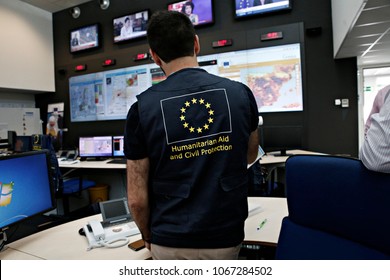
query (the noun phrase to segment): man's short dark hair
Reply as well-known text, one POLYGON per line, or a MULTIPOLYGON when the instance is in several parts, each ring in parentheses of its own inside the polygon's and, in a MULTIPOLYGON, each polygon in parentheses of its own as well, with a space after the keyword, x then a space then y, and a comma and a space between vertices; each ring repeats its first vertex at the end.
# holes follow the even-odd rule
POLYGON ((193 25, 187 16, 177 11, 157 11, 153 14, 148 25, 147 34, 149 45, 152 50, 166 63, 178 58, 188 56, 194 56, 194 48, 195 30, 193 25))

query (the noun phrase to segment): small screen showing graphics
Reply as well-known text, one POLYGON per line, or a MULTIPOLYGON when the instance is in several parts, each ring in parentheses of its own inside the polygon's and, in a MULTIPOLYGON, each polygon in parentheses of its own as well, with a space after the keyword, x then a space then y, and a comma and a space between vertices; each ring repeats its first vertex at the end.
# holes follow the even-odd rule
POLYGON ((245 0, 235 0, 235 18, 243 18, 251 16, 275 12, 285 10, 291 10, 291 0, 249 0, 251 1, 245 0))
POLYGON ((193 24, 194 26, 198 26, 207 25, 214 23, 213 3, 212 0, 192 0, 188 1, 178 1, 168 4, 168 10, 173 10, 181 12, 187 15, 193 24))
POLYGON ((149 10, 142 11, 120 17, 113 19, 113 24, 114 42, 116 43, 146 36, 146 29, 149 18, 149 10))
POLYGON ((112 155, 112 136, 95 136, 93 137, 80 137, 79 140, 79 153, 80 157, 89 158, 111 157, 112 155))
POLYGON ((113 156, 116 157, 124 157, 124 136, 113 136, 112 138, 113 144, 112 142, 113 152, 113 156))
POLYGON ((50 174, 49 158, 47 152, 43 151, 38 151, 34 152, 29 152, 0 157, 0 228, 3 229, 11 225, 38 214, 40 214, 55 208, 54 192, 54 188, 50 174))

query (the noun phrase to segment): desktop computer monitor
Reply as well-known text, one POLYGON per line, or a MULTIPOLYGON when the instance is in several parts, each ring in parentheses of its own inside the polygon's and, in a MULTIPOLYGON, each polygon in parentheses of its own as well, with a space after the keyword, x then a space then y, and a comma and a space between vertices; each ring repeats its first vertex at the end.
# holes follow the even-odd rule
POLYGON ((0 232, 5 232, 11 226, 34 216, 50 211, 56 207, 53 177, 51 173, 51 168, 50 153, 46 150, 42 150, 13 154, 0 157, 0 232))
POLYGON ((260 138, 260 142, 262 147, 266 153, 273 152, 275 156, 290 156, 286 151, 296 149, 302 149, 303 127, 299 125, 276 125, 274 126, 261 126, 259 130, 260 138))
POLYGON ((112 156, 112 136, 91 136, 87 137, 79 137, 79 155, 81 159, 93 159, 97 160, 104 159, 108 158, 112 156))
POLYGON ((112 142, 113 154, 112 152, 113 157, 124 157, 124 137, 123 135, 121 136, 113 136, 112 138, 112 142))

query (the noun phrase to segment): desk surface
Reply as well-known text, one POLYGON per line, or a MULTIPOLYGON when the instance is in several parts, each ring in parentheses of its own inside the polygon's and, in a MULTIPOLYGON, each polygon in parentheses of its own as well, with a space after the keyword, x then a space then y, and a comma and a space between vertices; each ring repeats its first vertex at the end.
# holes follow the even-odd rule
MULTIPOLYGON (((109 260, 121 259, 126 260, 135 259, 142 260, 150 257, 150 252, 146 249, 135 252, 125 246, 113 249, 109 248, 97 248, 87 251, 88 244, 87 239, 83 236, 79 235, 78 230, 84 226, 89 220, 96 219, 101 220, 101 215, 99 214, 94 216, 81 219, 57 226, 37 233, 16 241, 7 245, 5 250, 0 253, 0 259, 41 259, 64 260, 80 259, 91 260, 109 260)), ((251 244, 260 244, 276 246, 278 240, 282 218, 288 215, 286 198, 254 197, 250 197, 248 200, 251 205, 261 206, 250 213, 245 225, 245 239, 244 243, 251 244), (267 219, 266 224, 258 231, 258 225, 265 219, 267 219)), ((134 241, 140 238, 140 234, 130 237, 130 242, 134 241)))
MULTIPOLYGON (((59 161, 59 166, 62 168, 80 168, 103 169, 126 169, 126 164, 108 163, 109 159, 102 161, 79 161, 75 163, 71 164, 66 164, 62 161, 59 161)), ((265 155, 260 159, 260 163, 265 165, 266 164, 283 164, 288 158, 288 156, 274 156, 271 152, 270 154, 265 155)), ((295 155, 304 154, 321 154, 319 153, 302 150, 288 150, 287 153, 295 155)))
MULTIPOLYGON (((272 153, 269 153, 265 155, 260 159, 260 164, 266 165, 267 164, 281 164, 285 163, 289 156, 276 156, 272 153)), ((308 155, 321 154, 321 153, 309 151, 301 150, 289 150, 288 149, 287 154, 296 155, 308 155)))
POLYGON ((76 163, 70 164, 65 164, 63 161, 59 161, 59 167, 62 168, 75 168, 73 169, 80 168, 101 169, 126 169, 126 164, 110 163, 107 162, 111 160, 109 159, 106 160, 102 161, 77 161, 76 163))

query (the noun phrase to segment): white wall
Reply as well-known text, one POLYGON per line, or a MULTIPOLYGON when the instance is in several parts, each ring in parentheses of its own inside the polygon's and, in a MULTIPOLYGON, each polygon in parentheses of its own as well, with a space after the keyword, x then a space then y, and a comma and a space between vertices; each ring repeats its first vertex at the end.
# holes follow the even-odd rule
POLYGON ((346 37, 354 25, 363 8, 365 4, 368 0, 331 0, 332 14, 333 38, 334 58, 336 56, 346 37))
POLYGON ((52 18, 52 14, 41 9, 32 6, 23 2, 14 0, 0 0, 0 86, 3 92, 5 88, 16 89, 55 92, 54 66, 53 35, 52 18))

